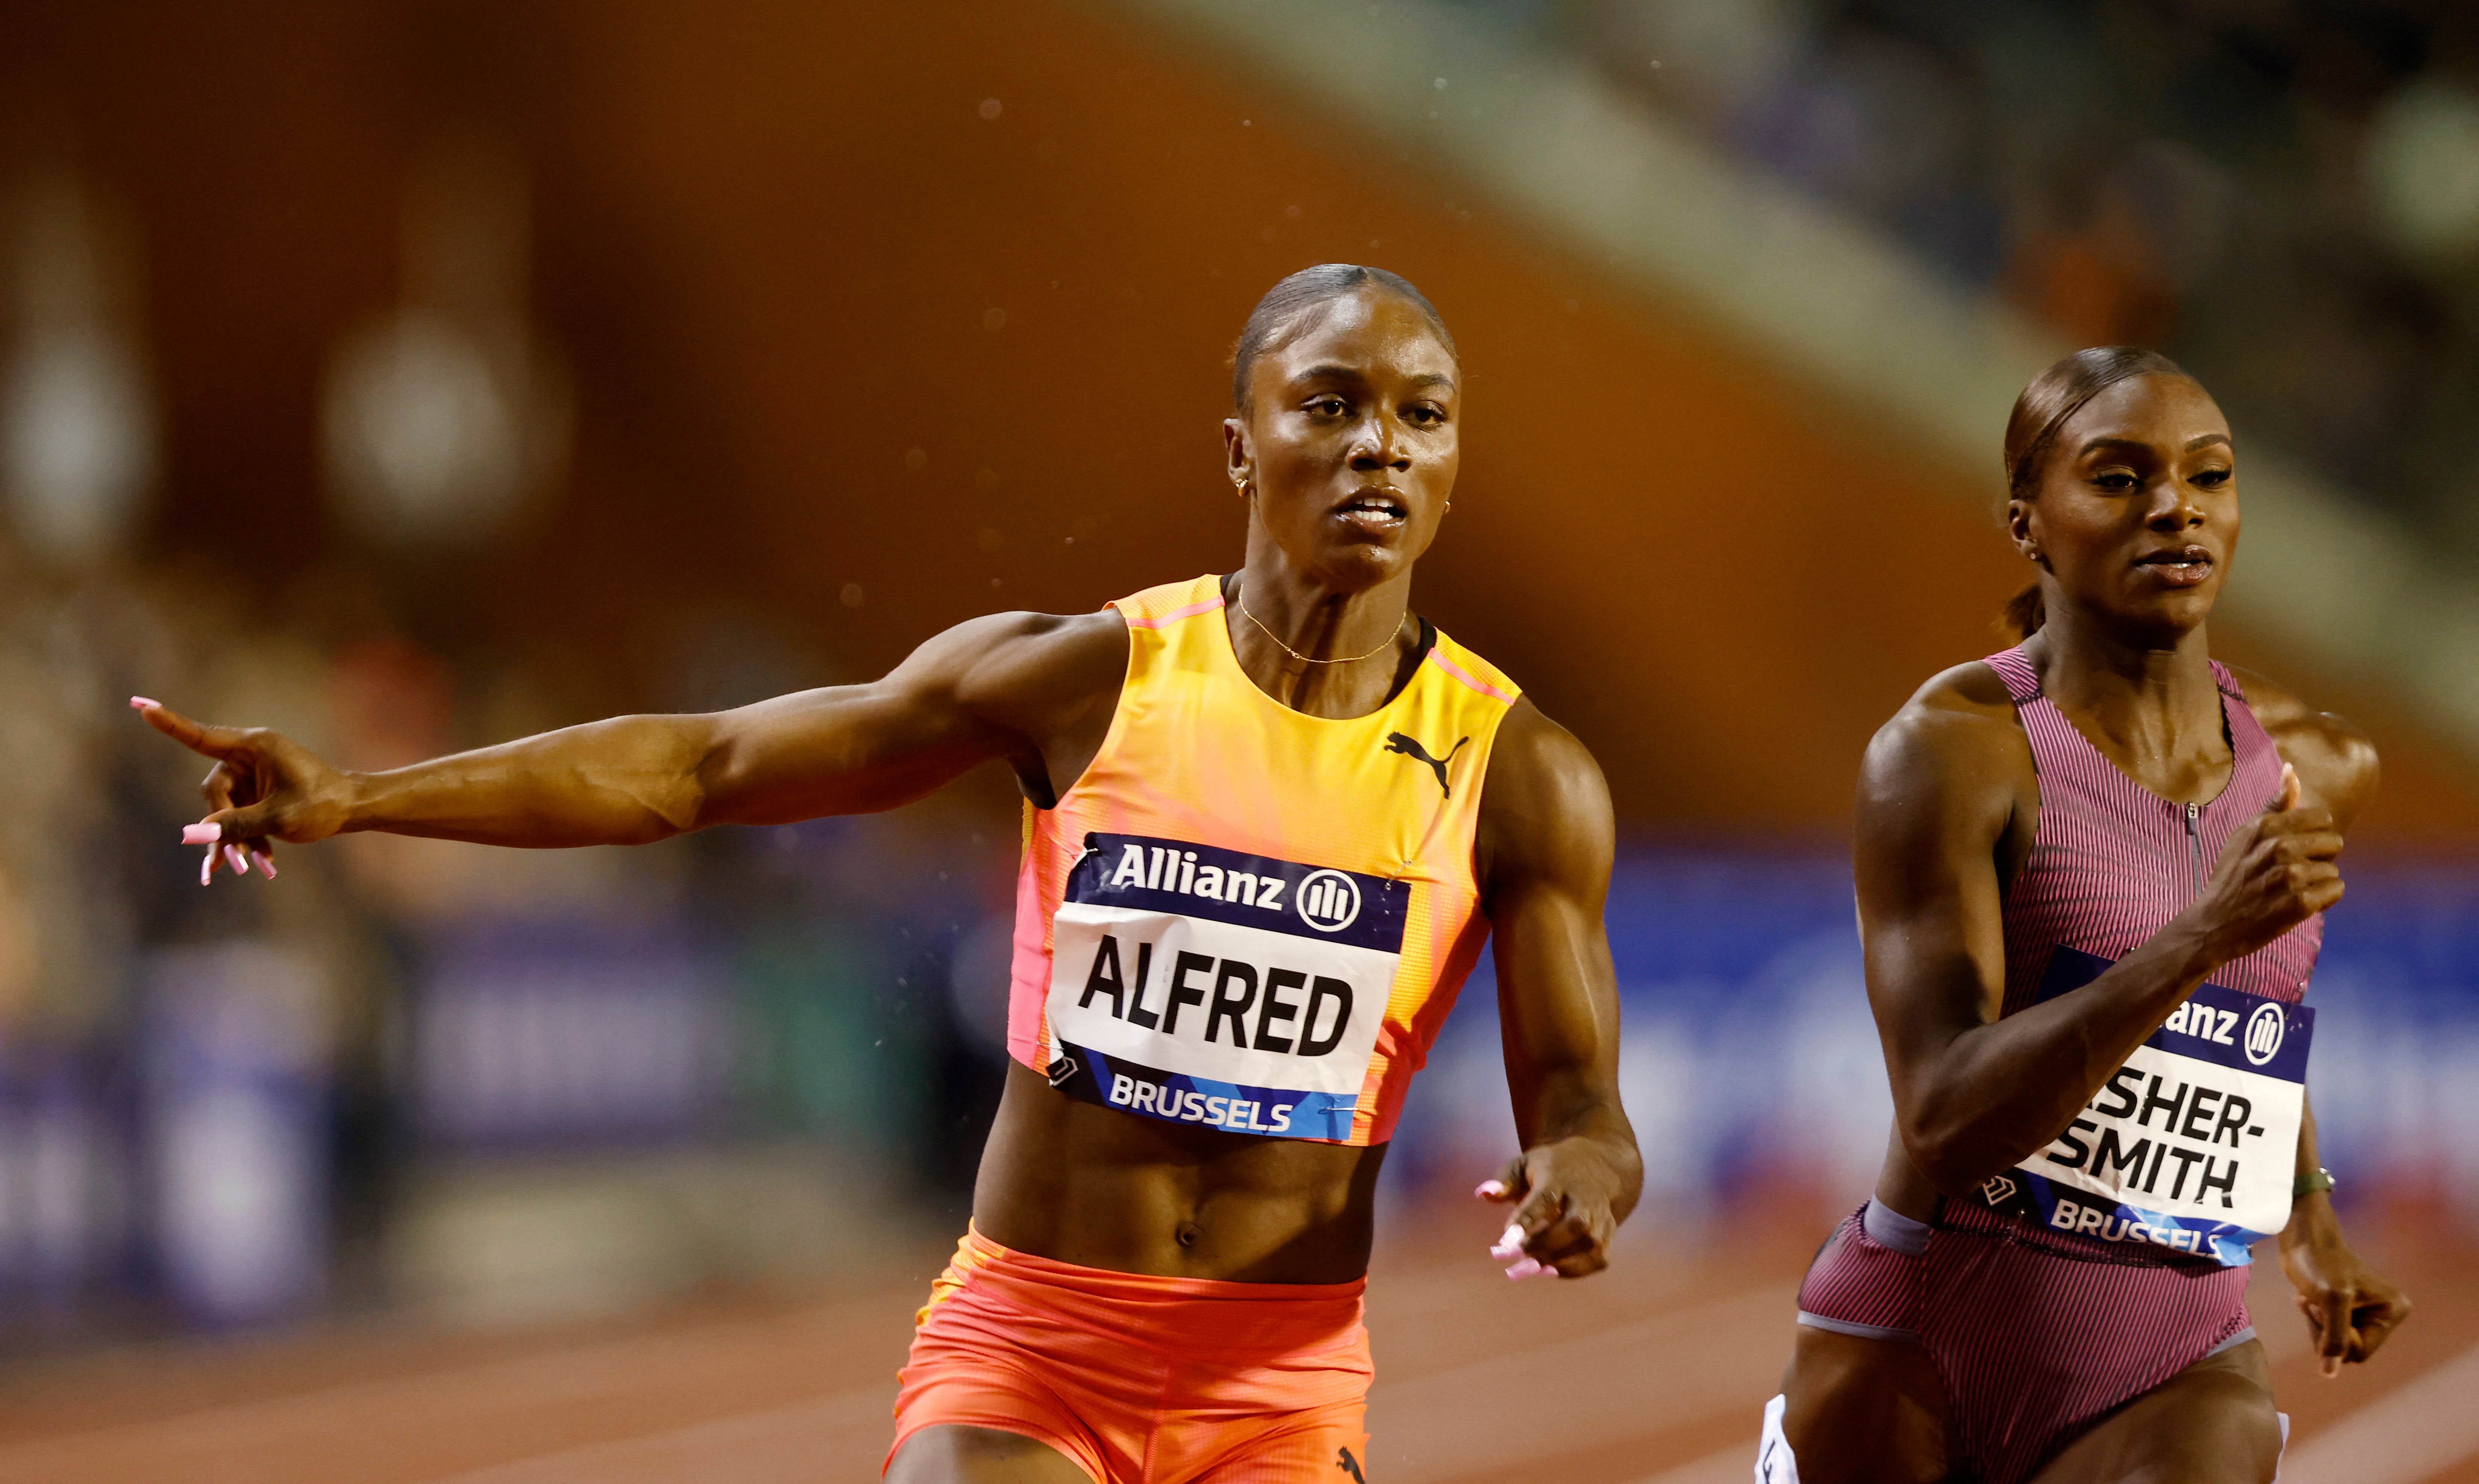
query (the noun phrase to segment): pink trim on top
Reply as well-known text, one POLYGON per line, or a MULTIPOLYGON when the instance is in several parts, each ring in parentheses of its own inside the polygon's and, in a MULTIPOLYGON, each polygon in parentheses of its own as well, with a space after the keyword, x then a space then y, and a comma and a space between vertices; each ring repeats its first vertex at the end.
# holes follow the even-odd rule
POLYGON ((1476 692, 1510 705, 1515 704, 1516 697, 1479 679, 1446 657, 1441 650, 1433 646, 1427 658, 1450 676, 1476 692))
POLYGON ((1175 622, 1226 607, 1224 598, 1217 596, 1213 599, 1196 602, 1151 619, 1123 614, 1129 627, 1150 629, 1158 629, 1175 622))

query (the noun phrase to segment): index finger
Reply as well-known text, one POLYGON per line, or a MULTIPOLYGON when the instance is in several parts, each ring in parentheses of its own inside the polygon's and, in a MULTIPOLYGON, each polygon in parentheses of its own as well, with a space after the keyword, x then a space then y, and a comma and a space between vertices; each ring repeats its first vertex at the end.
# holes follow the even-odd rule
POLYGON ((2318 1350, 2322 1374, 2329 1378, 2338 1374, 2349 1355, 2353 1339, 2353 1313, 2356 1295, 2348 1288, 2338 1288, 2327 1293, 2316 1306, 2318 1350))
POLYGON ((201 724, 146 698, 133 697, 129 703, 150 726, 164 734, 202 755, 220 760, 228 756, 242 738, 238 729, 201 724))
POLYGON ((2262 816, 2261 832, 2267 835, 2329 833, 2334 831, 2334 820, 2330 809, 2322 806, 2297 807, 2262 816))
POLYGON ((1528 1243, 1568 1212, 1567 1196, 1551 1183, 1546 1156, 1542 1149, 1527 1151, 1523 1159, 1526 1195, 1511 1215, 1511 1223, 1524 1232, 1528 1243))

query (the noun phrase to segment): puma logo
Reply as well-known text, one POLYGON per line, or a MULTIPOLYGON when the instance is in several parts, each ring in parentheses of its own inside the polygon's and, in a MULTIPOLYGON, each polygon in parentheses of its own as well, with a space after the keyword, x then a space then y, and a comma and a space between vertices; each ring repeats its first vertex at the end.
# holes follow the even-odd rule
POLYGON ((1433 757, 1418 741, 1401 732, 1389 732, 1384 751, 1407 755, 1434 769, 1443 792, 1446 798, 1451 798, 1451 788, 1447 780, 1447 766, 1462 746, 1469 742, 1469 736, 1459 738, 1444 758, 1433 757))
POLYGON ((1346 1446, 1338 1448, 1337 1469, 1348 1474, 1355 1484, 1366 1484, 1365 1476, 1360 1466, 1346 1446))

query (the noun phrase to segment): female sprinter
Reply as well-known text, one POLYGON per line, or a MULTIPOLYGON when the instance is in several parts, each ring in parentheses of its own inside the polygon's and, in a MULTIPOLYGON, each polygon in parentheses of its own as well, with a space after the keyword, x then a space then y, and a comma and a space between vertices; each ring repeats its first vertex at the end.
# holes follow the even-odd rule
POLYGON ((2329 1373, 2373 1354, 2409 1306, 2341 1241, 2301 1087, 2313 1021, 2301 1007, 2321 940, 2321 913, 2343 895, 2334 858, 2377 779, 2374 750, 2350 725, 2210 659, 2205 622, 2229 570, 2240 527, 2234 452, 2224 417, 2201 386, 2158 353, 2104 347, 2062 359, 2024 390, 2006 431, 2009 533, 2037 578, 2008 608, 2022 644, 1932 678, 1874 739, 1857 792, 1856 878, 1868 983, 1897 1106, 1896 1128, 1874 1199, 1831 1235, 1806 1277, 1784 1394, 1769 1408, 1759 1476, 1769 1481, 2268 1481, 2284 1439, 2243 1298, 2252 1242, 2273 1233, 2329 1373))
POLYGON ((189 833, 230 854, 367 830, 528 847, 644 842, 720 823, 773 824, 903 805, 986 758, 1006 758, 1030 803, 1010 993, 1009 1079, 977 1181, 972 1226, 932 1292, 903 1374, 887 1476, 898 1481, 1301 1484, 1361 1477, 1370 1358, 1360 1318, 1377 1173, 1406 1089, 1487 935, 1494 932, 1511 1087, 1524 1151, 1487 1192, 1514 1204, 1509 1272, 1593 1273, 1640 1190, 1640 1162, 1616 1091, 1616 994, 1600 918, 1614 847, 1611 806, 1594 759, 1491 666, 1409 611, 1413 565, 1439 530, 1458 467, 1459 359, 1436 312, 1410 283, 1380 269, 1331 264, 1287 277, 1255 309, 1237 346, 1226 472, 1248 514, 1242 569, 1145 590, 1088 616, 990 615, 945 631, 878 682, 800 693, 716 715, 622 717, 372 776, 338 772, 274 733, 204 726, 139 702, 155 727, 214 759, 206 820, 189 833))

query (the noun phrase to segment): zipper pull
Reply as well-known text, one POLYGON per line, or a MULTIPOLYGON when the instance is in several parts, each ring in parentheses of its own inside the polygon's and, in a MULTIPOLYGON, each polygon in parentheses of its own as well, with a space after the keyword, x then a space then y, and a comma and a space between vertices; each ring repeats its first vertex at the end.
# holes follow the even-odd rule
POLYGON ((2190 855, 2195 893, 2200 898, 2206 884, 2206 871, 2200 837, 2199 826, 2200 805, 2190 802, 2184 806, 2185 827, 2190 841, 2190 855))

